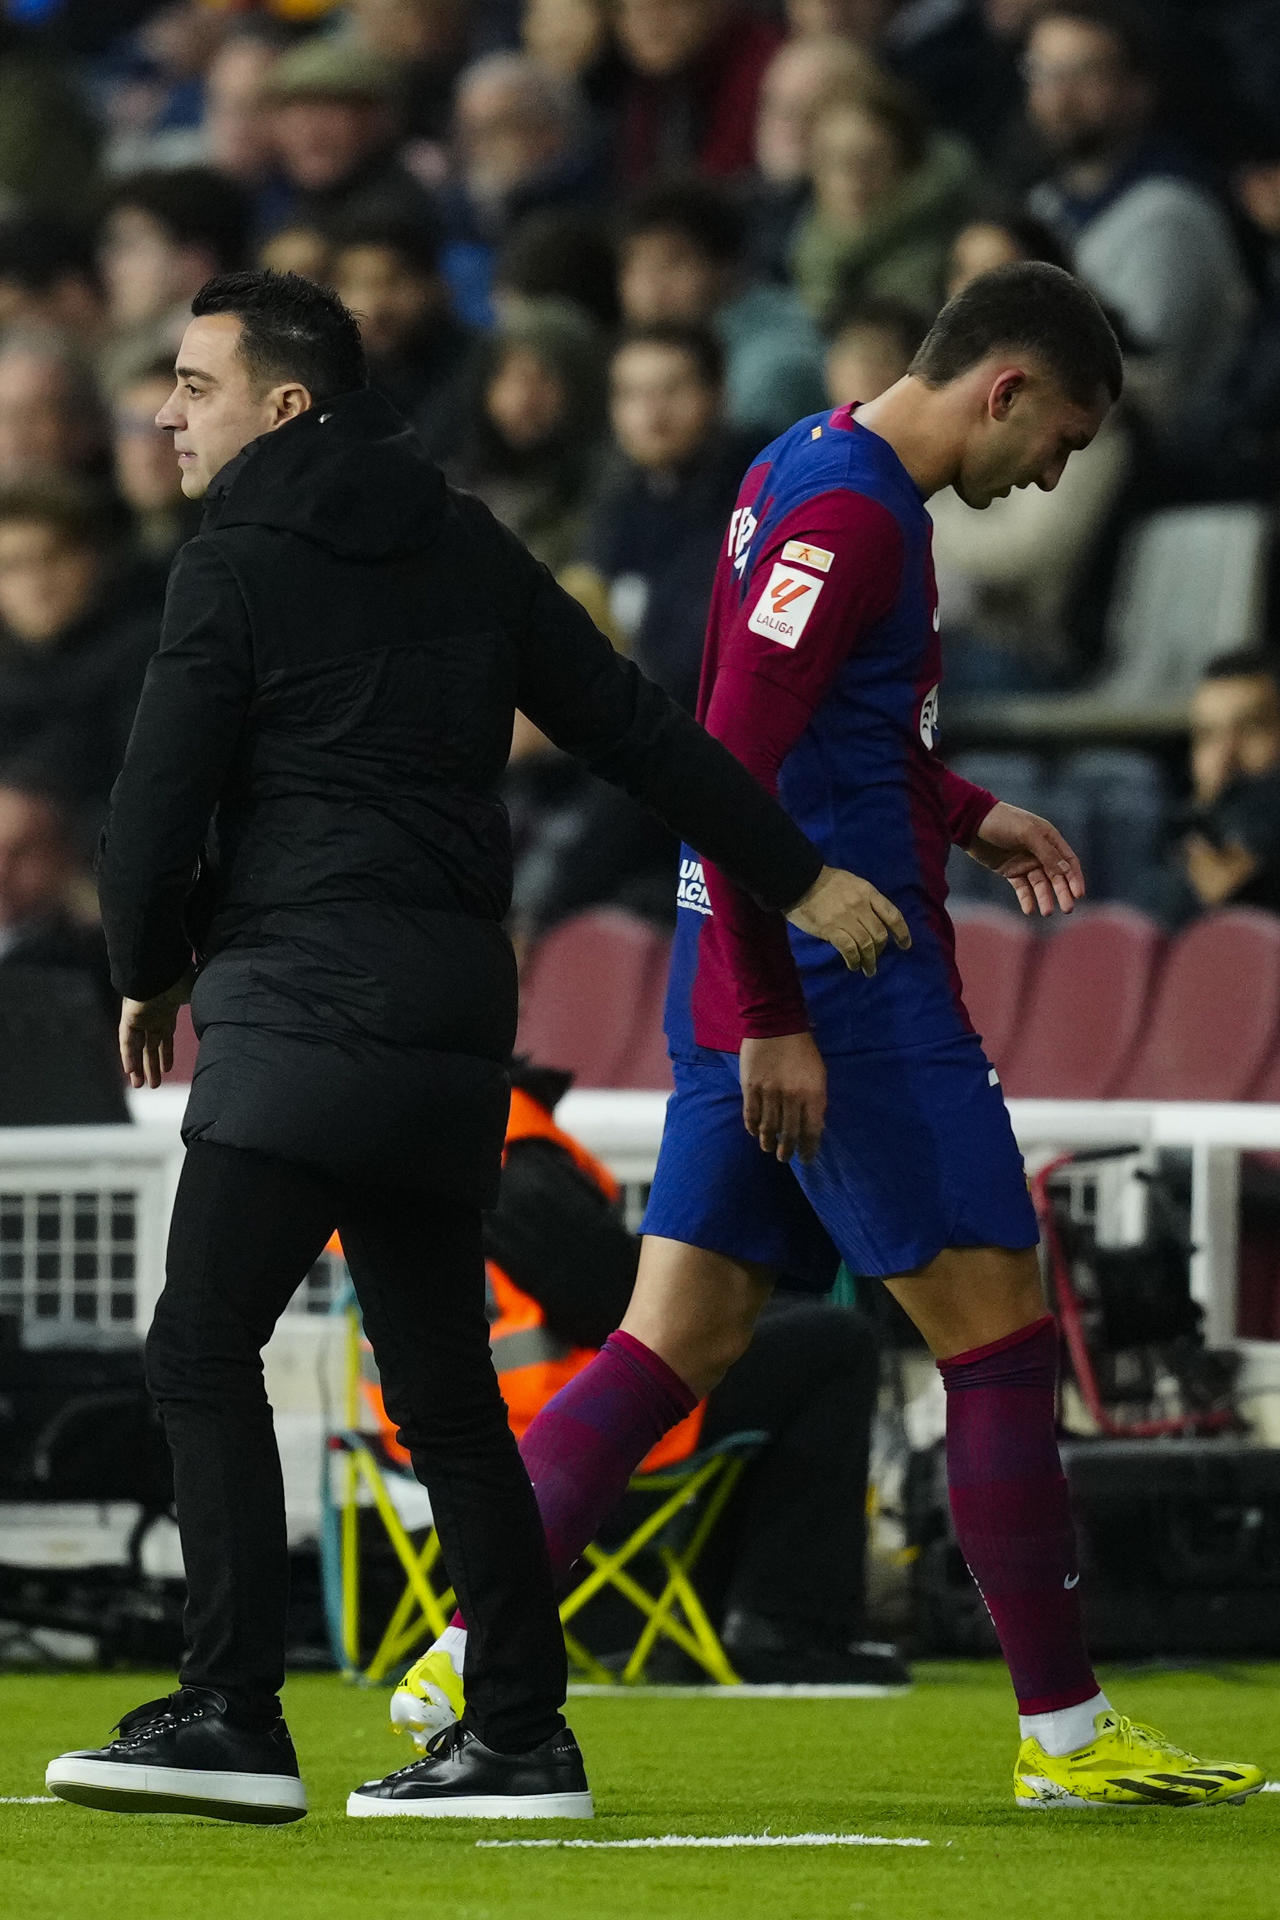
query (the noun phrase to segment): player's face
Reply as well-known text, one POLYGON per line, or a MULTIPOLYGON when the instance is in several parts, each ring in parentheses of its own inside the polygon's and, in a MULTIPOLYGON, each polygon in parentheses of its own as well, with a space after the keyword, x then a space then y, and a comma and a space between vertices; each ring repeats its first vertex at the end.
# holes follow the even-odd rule
POLYGON ((178 355, 174 390, 156 416, 156 426, 171 433, 181 473, 183 494, 192 499, 201 498, 218 472, 252 440, 281 423, 280 400, 283 392, 298 394, 296 386, 258 391, 238 350, 242 323, 232 314, 215 314, 193 320, 187 328, 178 355))
POLYGON ((1109 409, 1109 398, 1101 388, 1093 405, 1086 408, 1068 398, 1050 376, 1025 367, 1001 370, 987 392, 985 408, 966 440, 953 487, 967 505, 980 509, 1018 489, 1035 486, 1048 493, 1056 487, 1071 455, 1091 443, 1109 409))

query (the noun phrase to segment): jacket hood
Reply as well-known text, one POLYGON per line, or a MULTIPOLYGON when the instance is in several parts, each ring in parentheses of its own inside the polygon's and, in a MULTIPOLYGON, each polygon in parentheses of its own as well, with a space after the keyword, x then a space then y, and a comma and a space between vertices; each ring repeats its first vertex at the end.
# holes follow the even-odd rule
POLYGON ((444 479, 402 417, 381 395, 367 389, 344 395, 253 441, 217 475, 207 493, 203 532, 243 525, 265 526, 292 532, 345 557, 376 559, 420 549, 429 543, 440 525, 446 494, 444 479))

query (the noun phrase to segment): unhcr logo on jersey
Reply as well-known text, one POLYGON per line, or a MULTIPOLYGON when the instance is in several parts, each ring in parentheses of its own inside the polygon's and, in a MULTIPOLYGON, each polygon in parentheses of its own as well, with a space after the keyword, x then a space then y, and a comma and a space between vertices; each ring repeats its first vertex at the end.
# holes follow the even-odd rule
POLYGON ((693 857, 686 857, 681 859, 677 896, 677 908, 687 908, 705 916, 712 915, 712 908, 706 886, 702 862, 693 857))

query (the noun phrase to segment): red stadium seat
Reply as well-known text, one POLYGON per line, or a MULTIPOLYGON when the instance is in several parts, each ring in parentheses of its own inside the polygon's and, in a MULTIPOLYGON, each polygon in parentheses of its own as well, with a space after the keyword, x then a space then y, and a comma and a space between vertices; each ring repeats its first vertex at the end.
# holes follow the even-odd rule
POLYGON ((538 944, 526 968, 521 989, 522 1010, 516 1048, 540 1064, 572 1071, 581 1086, 612 1087, 627 1084, 624 1065, 636 1048, 640 1009, 646 1004, 652 975, 665 966, 667 934, 629 913, 605 907, 582 913, 556 926, 538 944))
POLYGON ((663 934, 660 947, 655 945, 652 966, 636 1011, 636 1021, 628 1051, 619 1068, 621 1086, 636 1089, 670 1091, 673 1083, 663 1021, 670 951, 668 938, 663 934))
POLYGON ((1106 1099, 1120 1083, 1135 1048, 1149 1007, 1153 978, 1165 944, 1160 927, 1131 908, 1115 905, 1080 909, 1055 924, 1043 947, 1031 992, 1001 1078, 1010 1098, 1106 1099))
POLYGON ((968 1013, 983 1041, 984 1051, 1001 1074, 1016 1037, 1021 1012, 1038 956, 1038 944, 1032 925, 1021 916, 996 908, 977 907, 955 911, 956 953, 968 1013))
POLYGON ((1171 947, 1138 1048, 1115 1091, 1116 1097, 1230 1101, 1250 1098, 1272 1062, 1280 1032, 1280 919, 1253 909, 1228 909, 1205 915, 1184 931, 1171 947))

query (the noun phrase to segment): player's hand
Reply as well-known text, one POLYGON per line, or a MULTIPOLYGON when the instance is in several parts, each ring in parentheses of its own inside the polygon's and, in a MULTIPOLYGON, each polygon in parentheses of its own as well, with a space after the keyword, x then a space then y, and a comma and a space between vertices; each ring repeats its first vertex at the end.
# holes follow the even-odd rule
POLYGON ((146 1001, 123 999, 119 1035, 120 1056, 125 1073, 133 1089, 160 1088, 164 1073, 172 1072, 176 1023, 179 1010, 190 998, 194 975, 189 968, 172 988, 146 1001))
POLYGON ((898 909, 870 883, 845 870, 824 866, 812 887, 785 917, 796 927, 835 946, 851 970, 859 970, 868 977, 875 975, 877 961, 891 937, 900 949, 909 949, 912 943, 907 924, 898 909))
POLYGON ((806 1162, 817 1152, 824 1122, 826 1101, 826 1069, 812 1035, 807 1031, 779 1037, 745 1039, 740 1050, 740 1080, 742 1089, 744 1124, 763 1149, 785 1164, 795 1152, 806 1162))
POLYGON ((972 858, 1009 881, 1024 914, 1050 916, 1057 907, 1067 914, 1087 891, 1079 859, 1066 840, 1048 820, 1005 802, 998 802, 982 821, 977 837, 965 849, 972 858))

